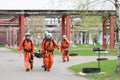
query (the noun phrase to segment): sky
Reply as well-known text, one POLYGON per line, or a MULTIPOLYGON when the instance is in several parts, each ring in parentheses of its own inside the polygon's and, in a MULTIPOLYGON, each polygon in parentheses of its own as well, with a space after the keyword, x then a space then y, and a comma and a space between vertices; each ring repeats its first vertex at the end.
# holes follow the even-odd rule
MULTIPOLYGON (((50 9, 56 9, 69 10, 78 9, 78 5, 84 4, 86 3, 85 1, 87 0, 2 0, 0 3, 0 9, 19 9, 21 10, 25 9, 23 10, 27 9, 26 10, 30 9, 28 10, 33 9, 42 9, 40 10, 44 9, 42 10, 47 9, 47 10, 50 9)), ((94 9, 101 10, 99 9, 106 10, 114 10, 115 8, 113 4, 112 2, 111 4, 111 2, 107 0, 105 1, 107 2, 104 2, 105 0, 99 0, 101 1, 97 0, 91 0, 89 1, 93 2, 95 3, 93 3, 89 5, 89 9, 94 9), (93 1, 97 1, 95 2, 93 1)), ((79 8, 82 9, 84 8, 80 6, 79 8)))

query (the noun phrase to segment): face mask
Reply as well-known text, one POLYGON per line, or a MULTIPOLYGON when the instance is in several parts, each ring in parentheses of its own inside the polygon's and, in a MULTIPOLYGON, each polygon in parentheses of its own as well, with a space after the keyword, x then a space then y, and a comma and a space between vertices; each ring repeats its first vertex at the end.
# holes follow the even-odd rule
POLYGON ((47 38, 47 35, 45 35, 45 38, 47 38))
POLYGON ((46 39, 50 39, 50 36, 46 36, 46 39))
POLYGON ((66 39, 64 36, 63 39, 66 39))
POLYGON ((26 36, 26 39, 29 40, 30 40, 30 36, 26 36))

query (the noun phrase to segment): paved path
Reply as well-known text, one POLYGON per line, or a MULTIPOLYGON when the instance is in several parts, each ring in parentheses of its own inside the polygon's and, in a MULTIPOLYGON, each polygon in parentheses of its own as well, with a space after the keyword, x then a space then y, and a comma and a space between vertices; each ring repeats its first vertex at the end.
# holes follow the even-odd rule
MULTIPOLYGON (((80 63, 88 62, 92 61, 96 61, 96 57, 98 56, 85 56, 87 57, 80 56, 70 57, 70 61, 65 63, 64 64, 61 60, 61 56, 55 56, 54 59, 54 63, 53 67, 50 72, 45 72, 41 67, 42 63, 42 59, 39 59, 35 58, 34 69, 32 71, 28 72, 26 72, 24 67, 23 60, 23 55, 17 54, 14 52, 13 52, 6 48, 0 48, 0 80, 91 80, 86 78, 85 78, 75 74, 75 73, 68 69, 69 66, 80 63)), ((107 59, 116 59, 116 57, 110 57, 107 59)))

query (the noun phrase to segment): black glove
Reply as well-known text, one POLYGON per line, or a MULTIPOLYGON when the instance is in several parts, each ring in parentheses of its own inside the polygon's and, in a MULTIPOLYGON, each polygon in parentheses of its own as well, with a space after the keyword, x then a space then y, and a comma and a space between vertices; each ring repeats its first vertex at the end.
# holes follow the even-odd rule
POLYGON ((31 64, 33 60, 33 55, 31 53, 31 57, 29 61, 31 64))
POLYGON ((69 52, 68 50, 65 50, 65 51, 66 56, 69 52))

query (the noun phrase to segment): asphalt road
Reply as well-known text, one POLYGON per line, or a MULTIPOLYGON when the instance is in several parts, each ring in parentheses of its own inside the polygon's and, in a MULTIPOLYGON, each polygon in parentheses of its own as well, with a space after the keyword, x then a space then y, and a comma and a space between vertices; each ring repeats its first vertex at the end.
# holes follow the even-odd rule
MULTIPOLYGON (((54 56, 54 64, 50 72, 44 71, 45 70, 41 67, 42 65, 42 59, 39 59, 35 58, 34 62, 34 66, 33 70, 29 71, 31 72, 26 72, 24 66, 23 59, 23 55, 17 54, 14 52, 13 52, 6 48, 0 48, 0 80, 91 80, 86 78, 85 78, 79 75, 68 69, 69 66, 74 65, 80 63, 88 62, 92 61, 96 61, 97 56, 85 56, 87 57, 82 56, 78 56, 70 57, 70 61, 68 62, 63 63, 61 59, 61 56, 54 56)), ((116 59, 116 57, 112 57, 112 56, 107 59, 116 59)))

